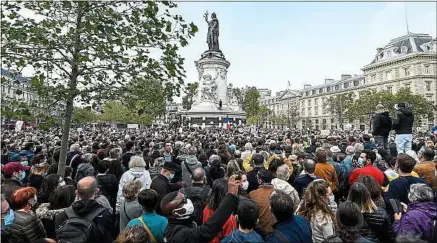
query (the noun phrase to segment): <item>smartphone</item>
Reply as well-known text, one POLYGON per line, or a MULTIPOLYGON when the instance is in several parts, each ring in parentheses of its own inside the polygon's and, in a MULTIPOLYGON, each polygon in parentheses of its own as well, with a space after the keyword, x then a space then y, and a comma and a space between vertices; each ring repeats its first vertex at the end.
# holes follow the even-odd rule
POLYGON ((394 213, 398 213, 402 212, 402 206, 400 202, 398 200, 394 199, 389 199, 391 205, 394 212, 394 213))

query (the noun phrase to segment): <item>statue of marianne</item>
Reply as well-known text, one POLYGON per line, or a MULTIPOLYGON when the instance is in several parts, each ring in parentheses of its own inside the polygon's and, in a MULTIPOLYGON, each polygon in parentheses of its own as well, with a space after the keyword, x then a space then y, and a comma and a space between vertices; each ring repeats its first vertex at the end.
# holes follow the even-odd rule
POLYGON ((218 37, 219 35, 219 22, 217 18, 215 13, 212 13, 211 16, 211 20, 208 20, 208 10, 204 15, 205 21, 207 22, 208 26, 207 41, 209 50, 212 51, 216 51, 220 52, 218 37))

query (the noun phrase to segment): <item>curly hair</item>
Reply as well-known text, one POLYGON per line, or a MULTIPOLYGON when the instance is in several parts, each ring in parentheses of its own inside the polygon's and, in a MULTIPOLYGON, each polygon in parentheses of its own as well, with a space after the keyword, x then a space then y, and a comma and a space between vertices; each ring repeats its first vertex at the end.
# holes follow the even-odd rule
POLYGON ((328 191, 329 186, 325 180, 319 179, 315 180, 309 184, 305 192, 298 209, 296 213, 304 217, 307 221, 311 221, 315 217, 318 212, 322 212, 325 219, 331 218, 334 222, 335 218, 334 215, 325 199, 322 197, 325 197, 328 191))
POLYGON ((118 236, 116 240, 117 243, 150 243, 152 242, 151 238, 145 229, 141 226, 132 226, 134 227, 129 227, 124 229, 118 236))

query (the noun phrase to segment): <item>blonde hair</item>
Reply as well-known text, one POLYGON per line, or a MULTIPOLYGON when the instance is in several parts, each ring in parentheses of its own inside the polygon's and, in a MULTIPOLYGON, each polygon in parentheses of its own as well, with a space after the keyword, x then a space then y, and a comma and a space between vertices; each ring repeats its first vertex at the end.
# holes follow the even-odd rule
POLYGON ((137 196, 139 192, 142 187, 142 182, 139 180, 133 180, 135 181, 130 181, 125 184, 122 189, 123 197, 124 197, 126 201, 133 201, 137 196))
POLYGON ((139 156, 133 156, 130 158, 129 165, 129 169, 131 168, 140 167, 145 168, 146 164, 143 158, 139 156))

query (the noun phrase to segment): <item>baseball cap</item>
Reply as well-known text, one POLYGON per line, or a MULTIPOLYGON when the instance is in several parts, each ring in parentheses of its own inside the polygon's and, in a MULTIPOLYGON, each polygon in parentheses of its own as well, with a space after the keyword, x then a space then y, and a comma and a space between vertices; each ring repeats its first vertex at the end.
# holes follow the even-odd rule
POLYGON ((3 172, 7 174, 13 174, 13 172, 23 171, 25 170, 29 170, 30 166, 24 166, 19 162, 8 162, 3 168, 3 172))

